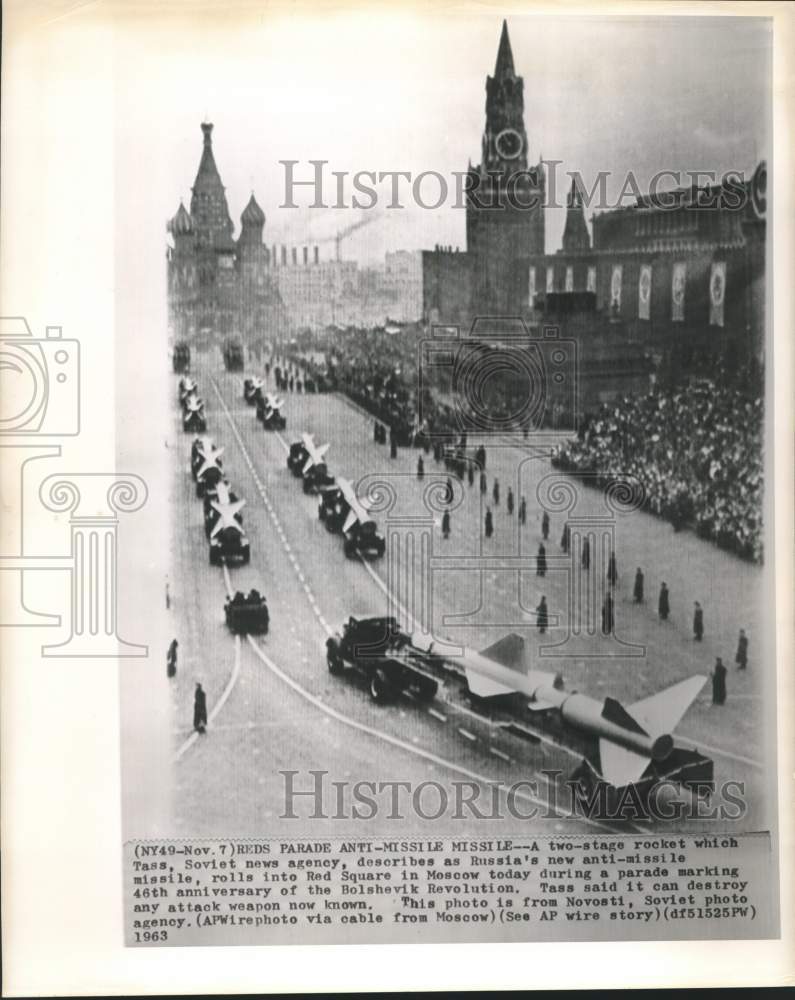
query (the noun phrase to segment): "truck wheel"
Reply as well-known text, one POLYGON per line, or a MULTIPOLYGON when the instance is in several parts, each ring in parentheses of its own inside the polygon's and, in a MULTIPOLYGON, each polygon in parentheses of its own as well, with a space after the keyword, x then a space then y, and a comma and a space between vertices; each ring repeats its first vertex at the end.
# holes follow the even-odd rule
POLYGON ((391 692, 388 678, 381 668, 378 668, 372 672, 370 679, 370 693, 374 702, 381 704, 389 700, 391 692))
POLYGON ((330 674, 337 676, 343 673, 344 669, 344 664, 335 646, 331 645, 327 647, 327 665, 330 674))
POLYGON ((346 540, 344 544, 344 553, 347 558, 355 558, 356 552, 355 545, 350 542, 351 541, 346 540))

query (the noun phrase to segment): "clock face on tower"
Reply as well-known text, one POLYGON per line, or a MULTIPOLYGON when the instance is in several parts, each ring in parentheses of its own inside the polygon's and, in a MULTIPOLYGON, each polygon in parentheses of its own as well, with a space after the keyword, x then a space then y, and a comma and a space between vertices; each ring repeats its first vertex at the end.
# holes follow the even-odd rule
POLYGON ((502 158, 508 160, 513 160, 520 156, 523 151, 524 142, 520 133, 514 129, 510 128, 506 128, 496 135, 494 142, 495 153, 502 158))

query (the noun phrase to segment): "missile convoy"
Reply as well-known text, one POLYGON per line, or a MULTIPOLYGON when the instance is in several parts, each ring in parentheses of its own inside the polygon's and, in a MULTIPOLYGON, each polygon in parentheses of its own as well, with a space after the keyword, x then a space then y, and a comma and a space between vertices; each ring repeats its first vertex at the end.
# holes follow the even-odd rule
POLYGON ((285 401, 270 393, 260 393, 256 401, 257 408, 256 413, 257 418, 262 423, 264 430, 284 430, 286 426, 286 419, 280 411, 285 401))

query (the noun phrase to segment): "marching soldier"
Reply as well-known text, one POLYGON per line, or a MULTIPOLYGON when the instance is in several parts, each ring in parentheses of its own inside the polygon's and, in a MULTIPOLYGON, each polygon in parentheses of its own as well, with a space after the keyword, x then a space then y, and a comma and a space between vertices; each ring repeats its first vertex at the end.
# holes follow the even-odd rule
POLYGON ((194 705, 193 725, 195 730, 201 734, 206 733, 207 718, 206 695, 200 683, 197 683, 195 688, 194 705))
POLYGON ((537 576, 544 577, 546 573, 547 565, 545 548, 543 544, 539 544, 537 559, 537 576))
POLYGON ((424 462, 422 456, 419 456, 417 463, 417 478, 421 480, 424 476, 424 462))
POLYGON ((540 633, 544 634, 547 630, 549 618, 546 597, 542 596, 539 604, 536 609, 537 621, 537 626, 540 633))
POLYGON ((177 652, 178 642, 176 638, 174 638, 168 647, 167 658, 167 675, 170 679, 175 676, 177 671, 177 652))
POLYGON ((611 551, 607 573, 607 578, 611 587, 615 587, 617 582, 618 575, 615 555, 614 551, 611 551))
POLYGON ((480 476, 480 494, 485 495, 487 491, 487 481, 485 472, 481 471, 480 476))
POLYGON ((509 486, 506 499, 507 507, 507 511, 509 515, 513 515, 514 505, 514 495, 511 487, 509 486))
POLYGON ((722 659, 717 657, 714 669, 711 674, 712 684, 712 702, 716 705, 723 705, 726 700, 726 668, 722 663, 722 659))
POLYGON ((703 637, 704 626, 703 617, 703 611, 699 602, 694 602, 693 627, 694 641, 701 641, 703 637))
POLYGON ((499 506, 500 496, 500 491, 499 480, 495 478, 492 492, 493 502, 495 506, 499 506))
POLYGON ((526 522, 527 513, 527 509, 526 498, 522 496, 519 507, 518 517, 520 525, 524 526, 526 522))
POLYGON ((449 510, 445 510, 443 514, 442 523, 442 529, 443 537, 446 541, 449 537, 450 533, 450 515, 449 510))
POLYGON ((491 508, 487 508, 485 516, 485 537, 489 540, 492 536, 494 531, 493 524, 493 517, 492 513, 491 508))
POLYGON ((472 487, 474 483, 474 464, 469 461, 468 466, 467 474, 469 487, 472 487))
POLYGON ((570 529, 567 521, 563 528, 560 545, 563 552, 568 554, 570 549, 570 529))
POLYGON ((606 595, 602 610, 602 631, 604 635, 608 635, 612 633, 614 628, 614 607, 612 594, 609 591, 606 595))
POLYGON ((542 518, 542 536, 544 541, 548 541, 550 526, 550 521, 549 516, 547 511, 544 511, 542 518))
POLYGON ((644 574, 639 566, 636 571, 633 592, 634 603, 638 604, 643 603, 644 597, 644 574))
POLYGON ((590 568, 590 539, 586 536, 583 540, 581 561, 582 569, 587 570, 590 568))
POLYGON ((658 602, 658 612, 659 616, 662 621, 667 621, 670 613, 669 591, 666 583, 664 581, 661 585, 658 602))
POLYGON ((735 661, 739 669, 746 669, 747 665, 748 649, 749 642, 744 629, 740 629, 736 654, 735 661))

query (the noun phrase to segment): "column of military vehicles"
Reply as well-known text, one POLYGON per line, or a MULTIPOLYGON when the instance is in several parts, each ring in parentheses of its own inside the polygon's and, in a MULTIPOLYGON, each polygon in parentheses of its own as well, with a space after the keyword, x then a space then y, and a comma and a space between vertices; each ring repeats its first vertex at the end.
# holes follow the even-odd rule
MULTIPOLYGON (((210 565, 248 564, 250 560, 250 543, 243 527, 242 507, 246 504, 234 491, 224 473, 222 459, 223 447, 217 449, 209 437, 203 434, 194 439, 191 447, 190 466, 196 490, 196 496, 202 500, 204 532, 208 542, 210 565)), ((267 633, 269 626, 269 612, 266 600, 255 588, 246 595, 239 591, 228 595, 225 607, 225 619, 230 631, 237 633, 267 633)), ((179 397, 183 407, 183 429, 188 432, 197 430, 206 431, 204 405, 198 394, 198 386, 193 379, 184 376, 179 383, 179 397), (193 400, 192 407, 186 411, 193 416, 188 424, 185 418, 185 402, 188 398, 193 400), (201 426, 194 423, 197 412, 201 414, 201 426)))
MULTIPOLYGON (((369 514, 365 503, 357 496, 354 488, 348 480, 332 475, 325 460, 329 445, 317 446, 311 433, 303 433, 300 439, 290 446, 286 465, 296 478, 301 478, 303 493, 319 497, 318 515, 330 532, 343 536, 343 547, 346 557, 377 558, 383 556, 385 549, 385 539, 378 531, 377 524, 369 514)), ((281 411, 284 401, 271 393, 264 391, 264 381, 253 375, 243 380, 243 397, 248 404, 256 407, 256 416, 266 430, 282 431, 286 426, 286 420, 281 411)))

